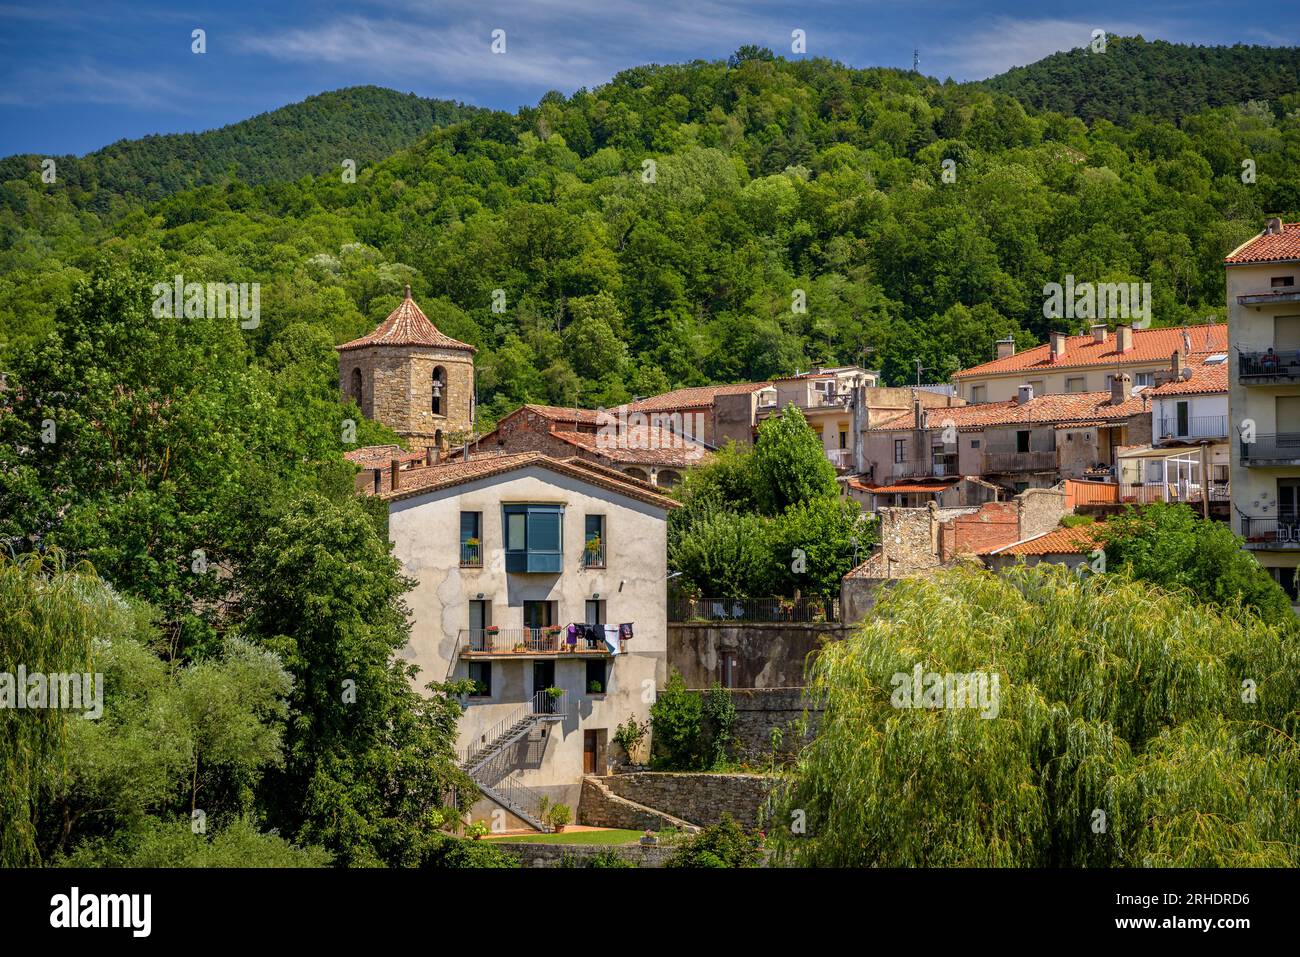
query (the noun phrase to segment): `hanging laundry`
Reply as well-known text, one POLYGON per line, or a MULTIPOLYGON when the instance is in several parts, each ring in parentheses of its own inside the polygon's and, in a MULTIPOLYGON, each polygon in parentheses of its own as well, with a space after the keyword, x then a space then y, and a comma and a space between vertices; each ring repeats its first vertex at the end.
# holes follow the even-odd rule
POLYGON ((611 655, 617 655, 619 652, 619 625, 608 624, 604 626, 604 640, 610 651, 611 655))
POLYGON ((619 637, 624 640, 629 639, 633 637, 633 623, 623 623, 619 625, 619 637))
POLYGON ((571 650, 576 647, 579 630, 577 624, 571 623, 567 626, 566 633, 566 642, 571 650))

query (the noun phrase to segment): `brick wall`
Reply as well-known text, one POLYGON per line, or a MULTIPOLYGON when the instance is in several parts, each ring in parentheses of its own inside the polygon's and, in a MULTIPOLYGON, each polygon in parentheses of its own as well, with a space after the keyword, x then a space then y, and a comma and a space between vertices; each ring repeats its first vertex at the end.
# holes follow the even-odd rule
POLYGON ((941 561, 947 562, 962 554, 973 554, 1017 541, 1019 525, 1019 507, 1017 502, 991 502, 983 505, 977 511, 970 514, 956 516, 941 524, 939 530, 941 561))

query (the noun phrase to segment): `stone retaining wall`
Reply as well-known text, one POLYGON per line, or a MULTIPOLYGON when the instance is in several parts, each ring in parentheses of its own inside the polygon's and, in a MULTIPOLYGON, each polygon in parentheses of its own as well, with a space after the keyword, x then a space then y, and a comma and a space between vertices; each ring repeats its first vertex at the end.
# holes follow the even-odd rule
POLYGON ((613 794, 638 804, 663 811, 675 817, 702 826, 720 822, 724 814, 728 814, 745 827, 753 828, 759 824, 759 812, 774 782, 772 778, 760 775, 737 774, 647 772, 633 772, 614 775, 601 780, 613 794))
POLYGON ((587 826, 647 830, 683 829, 689 826, 688 822, 682 819, 614 793, 607 785, 613 779, 585 776, 583 782, 576 822, 587 826))
POLYGON ((681 673, 688 687, 707 687, 715 682, 723 683, 724 671, 729 675, 729 684, 735 688, 800 687, 804 682, 804 672, 808 657, 829 641, 840 640, 848 634, 846 626, 836 623, 762 623, 670 622, 668 626, 668 665, 681 673))
POLYGON ((814 736, 819 726, 822 711, 820 706, 812 706, 805 700, 803 688, 729 689, 736 711, 736 719, 732 731, 734 739, 733 758, 753 764, 762 764, 771 760, 774 743, 778 759, 790 759, 814 736), (806 727, 802 735, 797 725, 806 717, 806 727), (774 730, 780 733, 774 742, 774 730))

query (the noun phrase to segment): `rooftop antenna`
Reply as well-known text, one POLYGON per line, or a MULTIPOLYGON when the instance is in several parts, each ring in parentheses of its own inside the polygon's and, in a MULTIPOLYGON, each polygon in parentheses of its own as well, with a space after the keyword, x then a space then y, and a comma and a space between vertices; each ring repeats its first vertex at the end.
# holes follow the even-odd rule
POLYGON ((920 359, 919 358, 914 360, 917 368, 917 377, 916 384, 918 387, 922 384, 921 375, 923 371, 931 371, 929 367, 924 367, 920 359))
POLYGON ((912 61, 912 72, 919 72, 919 48, 914 46, 912 61))

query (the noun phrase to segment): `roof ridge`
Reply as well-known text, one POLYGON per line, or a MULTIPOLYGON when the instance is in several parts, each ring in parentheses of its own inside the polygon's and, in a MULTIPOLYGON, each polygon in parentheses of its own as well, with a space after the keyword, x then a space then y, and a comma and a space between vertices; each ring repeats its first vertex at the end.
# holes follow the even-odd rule
POLYGON ((374 346, 424 346, 477 352, 476 347, 448 336, 441 332, 423 312, 411 296, 410 287, 407 283, 404 297, 395 309, 369 334, 334 347, 339 351, 349 350, 374 346))

